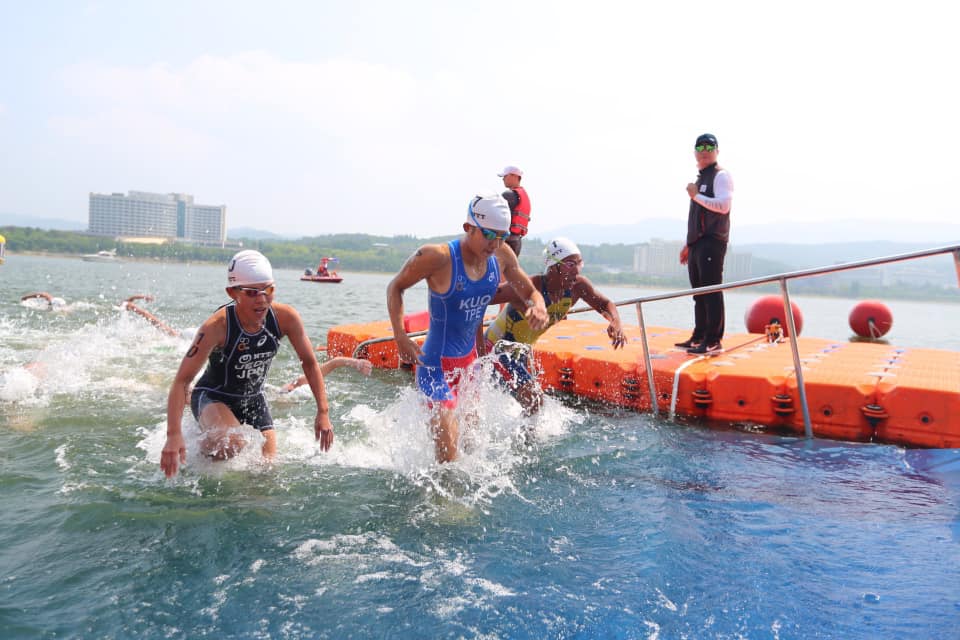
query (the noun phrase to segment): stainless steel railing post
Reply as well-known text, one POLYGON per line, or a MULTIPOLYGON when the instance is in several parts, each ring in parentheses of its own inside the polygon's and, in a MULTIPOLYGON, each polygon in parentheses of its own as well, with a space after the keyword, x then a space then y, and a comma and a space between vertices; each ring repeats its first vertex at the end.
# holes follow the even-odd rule
POLYGON ((958 287, 960 287, 960 249, 953 250, 953 255, 954 259, 958 282, 958 287))
POLYGON ((811 419, 806 395, 801 363, 798 348, 796 325, 793 315, 788 290, 786 278, 780 278, 780 284, 784 307, 784 313, 788 328, 791 348, 797 382, 799 397, 803 416, 805 436, 809 439, 813 437, 811 419))
POLYGON ((651 410, 654 416, 658 416, 658 408, 657 395, 652 366, 652 363, 642 309, 642 302, 636 302, 638 321, 640 327, 643 351, 647 376, 651 403, 651 410))

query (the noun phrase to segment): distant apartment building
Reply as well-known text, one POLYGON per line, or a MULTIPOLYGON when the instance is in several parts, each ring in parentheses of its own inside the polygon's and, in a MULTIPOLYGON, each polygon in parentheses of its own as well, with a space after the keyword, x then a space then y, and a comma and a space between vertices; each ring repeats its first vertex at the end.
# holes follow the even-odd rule
POLYGON ((175 193, 163 194, 135 191, 130 191, 125 195, 121 193, 103 194, 89 193, 89 233, 101 235, 141 238, 160 238, 184 241, 207 246, 224 246, 226 239, 226 205, 215 206, 195 204, 192 195, 175 193))
MULTIPOLYGON (((684 243, 677 241, 666 241, 653 238, 650 242, 637 245, 634 251, 634 271, 648 275, 667 277, 687 277, 687 266, 679 264, 679 255, 684 243)), ((751 278, 752 262, 752 255, 748 253, 740 253, 728 250, 724 262, 724 281, 730 282, 751 278)))

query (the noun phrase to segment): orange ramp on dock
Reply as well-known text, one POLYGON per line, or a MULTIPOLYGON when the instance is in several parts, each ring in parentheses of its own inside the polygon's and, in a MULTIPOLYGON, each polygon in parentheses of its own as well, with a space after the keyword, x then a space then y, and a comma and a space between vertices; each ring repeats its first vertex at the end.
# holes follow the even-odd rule
MULTIPOLYGON (((919 447, 960 448, 960 354, 946 351, 904 348, 878 343, 833 341, 800 336, 797 341, 812 428, 815 436, 844 440, 887 442, 919 447)), ((767 343, 763 334, 728 334, 724 339, 725 352, 709 357, 690 355, 672 345, 687 338, 690 331, 666 327, 647 327, 658 411, 730 423, 746 423, 802 434, 804 430, 802 406, 789 342, 767 343)), ((623 328, 628 340, 624 349, 614 350, 606 333, 606 324, 569 318, 554 325, 533 347, 542 387, 644 412, 652 406, 639 326, 623 328)), ((388 321, 332 327, 327 336, 329 355, 350 355, 365 340, 393 337, 388 321)), ((399 362, 394 340, 367 345, 365 356, 379 368, 398 368, 399 362)))

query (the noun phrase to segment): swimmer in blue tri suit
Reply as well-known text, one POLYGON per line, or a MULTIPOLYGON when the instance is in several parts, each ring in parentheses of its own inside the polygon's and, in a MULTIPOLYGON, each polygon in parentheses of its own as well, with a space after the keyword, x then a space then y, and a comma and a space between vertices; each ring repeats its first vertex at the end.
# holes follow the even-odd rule
POLYGON ((186 448, 181 429, 181 421, 190 385, 206 361, 207 367, 191 393, 191 409, 204 433, 200 446, 203 454, 219 461, 234 457, 247 442, 237 429, 242 423, 258 429, 264 437, 262 452, 266 458, 276 454, 276 437, 270 412, 262 391, 268 370, 282 337, 287 336, 301 361, 302 367, 318 406, 314 424, 316 438, 325 452, 333 443, 333 433, 322 373, 300 316, 292 306, 273 301, 275 287, 270 262, 257 251, 245 250, 236 254, 229 264, 227 293, 233 301, 221 307, 202 324, 182 361, 169 393, 167 411, 167 438, 162 452, 160 465, 167 477, 173 477, 186 458, 186 448))
POLYGON ((503 240, 509 235, 510 207, 500 194, 474 197, 470 202, 463 236, 446 244, 421 246, 408 260, 387 287, 387 306, 401 362, 417 365, 417 383, 431 410, 431 424, 435 441, 437 460, 442 463, 454 460, 457 456, 459 428, 454 411, 457 401, 457 388, 460 378, 476 357, 476 333, 488 304, 496 292, 502 277, 524 301, 526 318, 532 327, 540 330, 548 320, 543 298, 520 267, 516 256, 503 240), (406 289, 425 279, 429 289, 430 326, 422 349, 403 330, 403 295, 406 289))

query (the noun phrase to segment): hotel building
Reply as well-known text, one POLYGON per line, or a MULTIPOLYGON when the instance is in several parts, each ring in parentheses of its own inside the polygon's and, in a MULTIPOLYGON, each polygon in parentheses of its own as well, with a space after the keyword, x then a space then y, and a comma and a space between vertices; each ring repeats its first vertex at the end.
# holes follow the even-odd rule
MULTIPOLYGON (((653 239, 649 242, 640 244, 634 249, 634 272, 650 275, 668 277, 686 277, 688 272, 687 267, 679 263, 679 255, 684 243, 680 241, 666 241, 659 239, 653 239)), ((728 251, 724 263, 724 281, 729 282, 752 278, 752 254, 728 251)))
POLYGON ((224 246, 226 239, 226 205, 215 206, 195 204, 193 195, 174 193, 164 194, 130 191, 125 195, 121 193, 103 194, 89 193, 89 233, 118 237, 157 238, 183 241, 206 246, 224 246))

